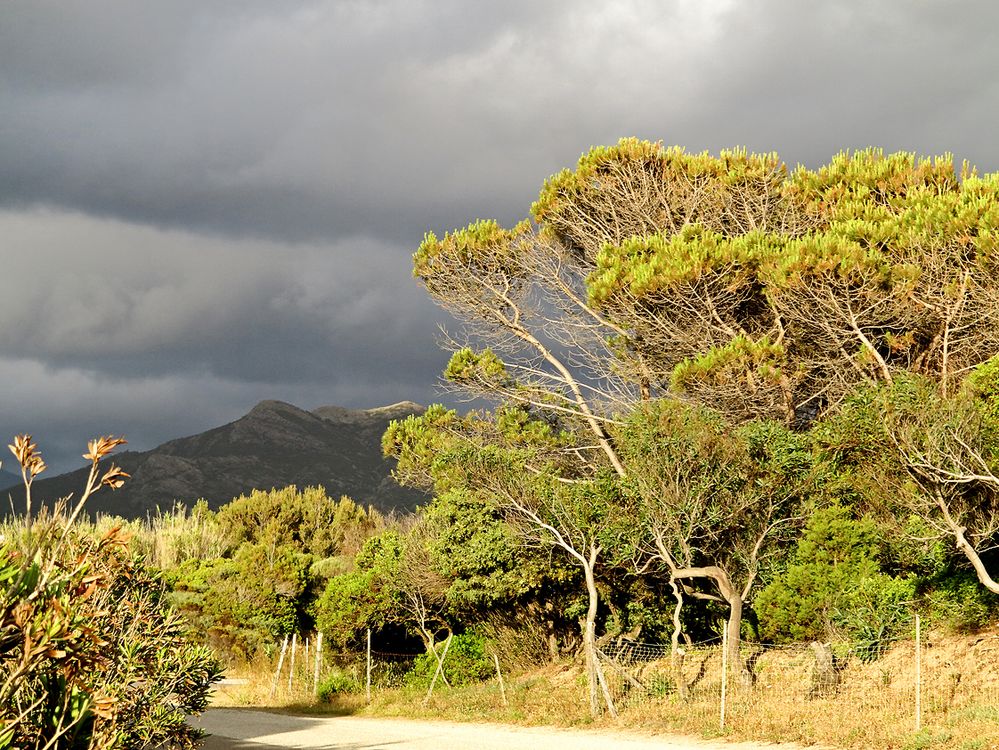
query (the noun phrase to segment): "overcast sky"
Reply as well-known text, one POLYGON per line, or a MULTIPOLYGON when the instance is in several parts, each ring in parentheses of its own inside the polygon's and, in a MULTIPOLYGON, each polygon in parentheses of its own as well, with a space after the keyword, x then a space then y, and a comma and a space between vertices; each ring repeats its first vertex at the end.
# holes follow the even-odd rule
POLYGON ((427 403, 438 398, 435 380, 446 359, 435 344, 442 317, 410 276, 410 256, 428 228, 440 233, 481 217, 511 222, 525 215, 543 180, 592 146, 635 135, 699 150, 741 145, 779 153, 790 163, 818 165, 840 149, 870 145, 929 153, 950 151, 988 171, 999 170, 999 4, 992 2, 824 2, 733 0, 528 1, 420 0, 56 2, 7 0, 0 7, 0 435, 31 430, 58 471, 75 466, 86 438, 99 433, 124 433, 138 450, 238 418, 262 398, 282 399, 310 409, 326 403, 365 408, 406 399, 427 403))

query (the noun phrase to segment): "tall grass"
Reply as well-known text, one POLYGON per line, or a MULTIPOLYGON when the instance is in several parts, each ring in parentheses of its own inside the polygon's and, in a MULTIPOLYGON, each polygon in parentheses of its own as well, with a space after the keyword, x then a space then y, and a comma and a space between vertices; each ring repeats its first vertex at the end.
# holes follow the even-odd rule
MULTIPOLYGON (((301 691, 280 691, 273 697, 253 684, 263 685, 274 665, 259 663, 245 685, 235 689, 225 698, 229 704, 252 704, 308 711, 463 721, 491 721, 530 725, 595 726, 706 737, 885 750, 936 748, 943 750, 986 750, 999 747, 999 631, 968 636, 932 636, 923 659, 923 725, 917 732, 914 719, 914 644, 901 641, 878 660, 851 662, 842 672, 842 681, 834 692, 809 698, 811 663, 807 648, 777 650, 760 667, 760 678, 755 688, 742 687, 730 678, 725 730, 720 729, 720 656, 713 656, 697 689, 684 699, 666 685, 657 694, 624 696, 618 703, 619 720, 605 716, 594 721, 589 715, 584 670, 575 662, 558 662, 525 670, 504 667, 506 702, 495 679, 460 687, 439 686, 429 701, 422 685, 374 689, 370 706, 357 694, 337 694, 328 702, 317 702, 301 691)), ((650 685, 651 672, 639 674, 650 685)))
MULTIPOLYGON (((190 509, 179 503, 165 512, 158 508, 156 512, 140 523, 135 531, 136 549, 145 555, 152 564, 161 569, 173 569, 188 560, 208 560, 220 557, 231 551, 235 543, 230 530, 223 526, 203 500, 190 509)), ((106 522, 99 518, 98 523, 106 522)))

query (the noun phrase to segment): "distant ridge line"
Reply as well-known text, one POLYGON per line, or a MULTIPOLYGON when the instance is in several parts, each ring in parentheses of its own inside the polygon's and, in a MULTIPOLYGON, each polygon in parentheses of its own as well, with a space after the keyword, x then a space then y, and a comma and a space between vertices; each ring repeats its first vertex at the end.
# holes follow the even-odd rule
MULTIPOLYGON (((126 451, 113 457, 115 462, 133 476, 120 491, 101 490, 88 501, 88 513, 111 513, 128 518, 142 518, 159 507, 170 507, 176 502, 191 504, 203 497, 213 509, 242 494, 292 485, 324 487, 332 497, 347 495, 362 504, 385 510, 410 510, 427 499, 425 494, 399 485, 390 477, 394 462, 381 456, 381 438, 390 421, 426 411, 424 406, 408 400, 364 410, 328 405, 309 411, 279 400, 262 400, 240 419, 196 434, 169 440, 148 451, 126 451)), ((72 492, 79 493, 87 470, 83 469, 34 482, 32 498, 47 504, 72 492)), ((23 489, 16 485, 10 491, 18 508, 23 501, 23 489)))

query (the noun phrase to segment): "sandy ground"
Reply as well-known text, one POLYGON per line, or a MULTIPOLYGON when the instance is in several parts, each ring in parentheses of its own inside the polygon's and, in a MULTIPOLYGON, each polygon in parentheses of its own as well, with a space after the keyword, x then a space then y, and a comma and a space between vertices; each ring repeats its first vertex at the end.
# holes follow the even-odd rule
POLYGON ((205 745, 206 750, 261 750, 281 748, 294 748, 344 750, 605 750, 609 748, 629 750, 772 750, 778 746, 768 744, 714 743, 685 738, 653 736, 619 732, 570 730, 547 728, 529 728, 491 724, 473 724, 351 717, 302 717, 239 709, 212 709, 193 722, 211 734, 205 745))

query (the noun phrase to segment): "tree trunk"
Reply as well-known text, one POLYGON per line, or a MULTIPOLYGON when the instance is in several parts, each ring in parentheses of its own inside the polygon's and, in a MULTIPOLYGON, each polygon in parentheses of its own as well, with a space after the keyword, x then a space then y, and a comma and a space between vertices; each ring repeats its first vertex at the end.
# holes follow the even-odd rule
POLYGON ((957 549, 962 552, 972 565, 981 584, 987 589, 993 593, 999 594, 999 582, 992 577, 986 568, 978 552, 966 537, 967 529, 958 522, 951 514, 948 503, 940 487, 935 487, 933 492, 935 501, 943 516, 944 520, 955 539, 957 549))
POLYGON ((584 571, 588 595, 588 607, 586 616, 582 624, 583 647, 587 672, 589 696, 591 715, 595 718, 599 716, 600 710, 598 692, 597 663, 595 636, 595 622, 598 606, 598 595, 591 566, 585 566, 584 571))
POLYGON ((684 677, 684 654, 681 653, 679 645, 682 629, 681 615, 683 603, 683 596, 682 591, 675 578, 671 578, 669 582, 676 601, 672 616, 673 629, 671 635, 671 665, 680 698, 687 700, 690 696, 690 687, 684 677))
POLYGON ((738 673, 745 676, 746 672, 746 666, 741 658, 741 626, 744 603, 741 594, 732 584, 727 572, 718 566, 705 566, 707 567, 684 568, 672 571, 672 579, 709 578, 714 581, 722 598, 728 605, 730 610, 728 621, 728 654, 729 662, 738 673))
POLYGON ((749 673, 746 664, 741 657, 741 626, 743 615, 743 608, 744 604, 742 598, 736 591, 727 601, 730 609, 727 628, 728 637, 729 663, 740 676, 740 681, 745 685, 752 685, 752 677, 749 673))
POLYGON ((591 547, 588 563, 583 566, 588 596, 588 609, 583 625, 583 643, 587 672, 591 714, 595 719, 600 713, 600 697, 598 691, 602 691, 604 700, 611 715, 616 717, 617 713, 608 689, 598 660, 595 633, 595 624, 599 601, 599 596, 595 582, 594 568, 599 548, 591 547))
POLYGON ((956 541, 956 547, 962 552, 972 565, 981 584, 992 593, 999 594, 999 582, 992 577, 986 568, 978 552, 966 538, 966 529, 955 524, 952 524, 953 531, 956 541))

